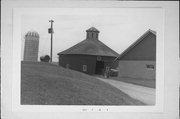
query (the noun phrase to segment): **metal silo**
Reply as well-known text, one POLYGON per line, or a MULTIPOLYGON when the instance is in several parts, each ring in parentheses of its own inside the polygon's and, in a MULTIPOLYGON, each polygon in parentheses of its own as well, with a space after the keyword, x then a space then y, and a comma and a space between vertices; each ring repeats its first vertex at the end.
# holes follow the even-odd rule
POLYGON ((39 42, 39 34, 35 31, 30 31, 25 35, 25 39, 24 54, 24 61, 32 61, 36 62, 38 59, 39 42))

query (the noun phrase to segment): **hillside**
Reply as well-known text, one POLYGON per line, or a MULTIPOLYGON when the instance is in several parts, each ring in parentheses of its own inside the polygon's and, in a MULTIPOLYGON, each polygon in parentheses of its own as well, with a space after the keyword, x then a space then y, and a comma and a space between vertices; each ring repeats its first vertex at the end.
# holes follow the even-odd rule
POLYGON ((133 99, 124 93, 108 84, 105 83, 95 78, 85 74, 78 72, 66 69, 58 66, 45 63, 42 63, 22 62, 21 79, 21 104, 26 104, 51 105, 144 105, 140 101, 133 99))

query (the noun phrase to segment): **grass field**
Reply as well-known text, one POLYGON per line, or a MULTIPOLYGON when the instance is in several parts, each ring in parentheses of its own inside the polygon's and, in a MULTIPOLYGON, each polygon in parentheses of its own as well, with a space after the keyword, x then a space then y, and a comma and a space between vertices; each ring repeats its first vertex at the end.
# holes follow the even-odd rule
POLYGON ((124 93, 108 84, 105 83, 95 78, 90 76, 83 73, 78 72, 66 69, 58 66, 45 63, 22 62, 21 79, 21 104, 38 105, 144 105, 143 103, 137 100, 133 99, 124 93))
POLYGON ((139 79, 135 78, 121 77, 112 77, 112 79, 125 82, 130 83, 137 85, 143 86, 147 87, 154 88, 156 87, 156 83, 155 79, 139 79))

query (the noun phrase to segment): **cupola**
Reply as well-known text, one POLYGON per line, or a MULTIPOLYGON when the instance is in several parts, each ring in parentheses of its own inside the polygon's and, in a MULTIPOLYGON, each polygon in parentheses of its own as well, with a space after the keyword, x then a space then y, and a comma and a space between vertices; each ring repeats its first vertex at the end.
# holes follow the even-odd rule
POLYGON ((98 40, 98 38, 99 30, 98 30, 94 27, 89 28, 87 31, 86 29, 87 34, 86 39, 97 40, 98 40))

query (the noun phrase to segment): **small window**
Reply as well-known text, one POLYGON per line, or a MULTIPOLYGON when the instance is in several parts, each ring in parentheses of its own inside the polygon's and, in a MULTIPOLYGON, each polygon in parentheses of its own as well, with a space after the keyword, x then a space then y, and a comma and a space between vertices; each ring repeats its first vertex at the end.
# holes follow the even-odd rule
POLYGON ((69 69, 69 64, 66 64, 66 68, 69 69))
POLYGON ((97 61, 101 61, 102 60, 101 56, 97 56, 97 61))
POLYGON ((150 70, 154 70, 155 69, 154 65, 148 65, 150 64, 146 65, 146 68, 150 70))
POLYGON ((83 72, 86 72, 87 70, 87 65, 83 65, 83 72))

